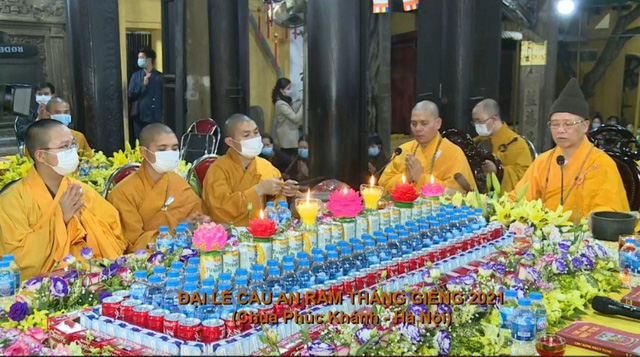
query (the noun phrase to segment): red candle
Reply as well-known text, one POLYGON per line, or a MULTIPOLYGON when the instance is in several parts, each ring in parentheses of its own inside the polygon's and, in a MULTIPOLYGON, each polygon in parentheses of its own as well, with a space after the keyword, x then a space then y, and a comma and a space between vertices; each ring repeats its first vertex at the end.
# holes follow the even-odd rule
POLYGON ((442 186, 438 184, 434 183, 434 178, 433 174, 431 174, 430 183, 425 185, 422 189, 421 191, 424 196, 428 198, 431 197, 435 197, 440 196, 445 193, 445 188, 442 186))
POLYGON ((276 233, 277 229, 276 223, 272 220, 264 217, 264 213, 262 209, 260 211, 260 218, 251 220, 248 228, 249 233, 255 237, 262 238, 268 238, 272 236, 276 233))

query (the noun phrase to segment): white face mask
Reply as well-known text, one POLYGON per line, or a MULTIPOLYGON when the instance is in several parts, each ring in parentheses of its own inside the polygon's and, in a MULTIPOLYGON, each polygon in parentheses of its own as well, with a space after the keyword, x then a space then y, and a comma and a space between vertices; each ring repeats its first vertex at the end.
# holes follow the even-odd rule
POLYGON ((164 173, 174 171, 177 167, 179 163, 179 151, 173 150, 167 151, 158 151, 154 152, 156 160, 155 163, 149 162, 155 171, 159 173, 164 173))
POLYGON ((46 105, 48 102, 52 97, 51 95, 36 95, 36 102, 39 104, 46 105))
POLYGON ((488 130, 487 123, 483 124, 475 123, 475 129, 479 136, 490 136, 491 134, 492 133, 488 130))
POLYGON ((76 147, 61 151, 56 153, 58 163, 55 167, 44 162, 49 166, 58 174, 64 176, 70 174, 76 170, 79 163, 79 159, 77 149, 76 147))
POLYGON ((257 136, 257 137, 239 142, 242 146, 242 150, 239 154, 248 159, 252 159, 260 154, 263 147, 262 139, 261 136, 257 136))

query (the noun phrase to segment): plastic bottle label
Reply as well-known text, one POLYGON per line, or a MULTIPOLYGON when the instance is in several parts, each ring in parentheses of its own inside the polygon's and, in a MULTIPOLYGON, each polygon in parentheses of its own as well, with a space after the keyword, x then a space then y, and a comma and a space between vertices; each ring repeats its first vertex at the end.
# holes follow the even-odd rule
POLYGON ((516 310, 512 307, 502 306, 500 308, 500 324, 501 328, 503 328, 510 329, 511 325, 511 320, 515 311, 516 310))
POLYGON ((546 314, 545 316, 541 316, 537 318, 536 329, 536 333, 545 332, 546 332, 547 327, 547 323, 546 314))
POLYGON ((519 323, 513 320, 511 324, 512 335, 513 339, 520 341, 533 341, 535 337, 536 327, 534 323, 533 319, 526 318, 524 323, 519 323))

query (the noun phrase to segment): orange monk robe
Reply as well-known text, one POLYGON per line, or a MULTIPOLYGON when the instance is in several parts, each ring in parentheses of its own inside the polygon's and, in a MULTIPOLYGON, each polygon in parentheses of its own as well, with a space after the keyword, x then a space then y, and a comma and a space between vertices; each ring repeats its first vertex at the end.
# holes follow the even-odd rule
MULTIPOLYGON (((504 175, 501 184, 501 192, 507 192, 511 191, 522 177, 532 162, 531 154, 528 145, 523 138, 514 132, 504 123, 497 132, 491 138, 492 153, 495 154, 504 166, 504 175)), ((478 143, 489 138, 479 136, 474 138, 474 142, 478 143)))
POLYGON ((114 259, 122 254, 126 246, 126 242, 121 233, 120 221, 117 210, 92 188, 74 179, 67 177, 63 178, 55 198, 53 198, 36 170, 32 168, 26 176, 0 195, 0 254, 13 254, 21 272, 22 279, 27 279, 40 274, 51 271, 55 263, 60 261, 70 253, 80 259, 80 250, 85 247, 91 247, 96 258, 105 258, 114 259), (60 199, 70 183, 82 185, 84 206, 81 210, 81 217, 74 216, 65 226, 62 210, 59 204, 60 199))
POLYGON ((189 216, 194 213, 202 213, 202 202, 187 182, 180 176, 173 172, 165 173, 155 184, 150 177, 144 163, 139 170, 116 185, 107 198, 119 212, 124 236, 128 242, 127 252, 131 253, 141 249, 147 249, 148 243, 155 242, 159 226, 169 226, 172 230, 189 216), (163 207, 168 198, 173 196, 173 201, 163 212, 163 207))
MULTIPOLYGON (((572 211, 571 220, 587 218, 591 212, 600 211, 630 211, 625 189, 615 162, 607 154, 596 148, 585 137, 571 159, 566 161, 564 168, 564 184, 563 193, 565 202, 562 209, 572 211), (580 172, 583 161, 585 165, 580 172), (571 188, 575 181, 575 187, 571 188)), ((510 195, 513 200, 518 193, 528 182, 528 186, 525 196, 527 200, 543 199, 545 205, 548 209, 555 210, 560 205, 561 187, 561 171, 556 159, 561 153, 561 149, 557 148, 541 154, 532 164, 510 195), (545 184, 547 176, 547 170, 549 170, 548 185, 545 196, 545 184)))
MULTIPOLYGON (((72 132, 71 133, 75 140, 78 144, 79 155, 88 158, 92 157, 92 150, 88 143, 84 134, 78 131, 72 129, 68 129, 72 132)), ((26 157, 31 157, 28 151, 25 146, 24 155, 26 157)))
POLYGON ((461 173, 468 182, 473 190, 476 186, 475 180, 467 160, 462 150, 444 137, 436 154, 437 143, 441 137, 439 132, 436 137, 423 149, 417 141, 413 140, 401 145, 402 153, 394 158, 384 171, 379 181, 379 185, 383 187, 388 191, 394 188, 397 182, 401 182, 401 177, 403 172, 408 180, 405 165, 405 159, 407 154, 414 154, 420 161, 423 169, 423 173, 415 184, 416 189, 420 191, 425 184, 430 183, 430 171, 432 160, 435 153, 435 161, 433 167, 434 182, 448 188, 452 188, 463 192, 463 189, 457 182, 453 176, 457 173, 461 173))
MULTIPOLYGON (((259 197, 254 187, 263 180, 271 178, 281 178, 281 173, 268 161, 257 156, 245 170, 234 150, 230 148, 225 155, 221 157, 212 164, 208 170, 203 185, 203 199, 207 213, 214 222, 232 224, 239 226, 247 226, 250 219, 259 216, 260 209, 264 207, 265 197, 259 197), (249 217, 248 206, 251 202, 253 209, 253 217, 249 217)), ((287 199, 283 196, 277 196, 274 201, 287 199)))

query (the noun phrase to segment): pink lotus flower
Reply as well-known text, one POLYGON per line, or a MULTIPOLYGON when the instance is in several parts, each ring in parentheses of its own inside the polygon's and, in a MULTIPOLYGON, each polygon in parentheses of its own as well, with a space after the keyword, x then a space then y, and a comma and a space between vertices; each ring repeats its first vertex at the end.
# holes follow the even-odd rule
POLYGON ((426 184, 422 187, 421 192, 424 197, 437 197, 443 195, 445 191, 445 188, 439 184, 429 183, 430 184, 426 184))
POLYGON ((43 330, 39 328, 35 328, 29 327, 27 330, 26 334, 40 343, 42 343, 48 338, 48 334, 43 330))
POLYGON ((335 191, 329 196, 327 208, 336 218, 355 218, 364 208, 362 198, 359 193, 350 188, 343 188, 345 189, 335 191))
POLYGON ((525 236, 526 232, 527 226, 519 222, 513 222, 509 227, 509 231, 513 233, 516 236, 525 236))
POLYGON ((227 242, 227 232, 223 226, 215 223, 204 223, 197 228, 194 233, 193 244, 198 250, 206 252, 223 250, 227 242))
POLYGON ((18 340, 12 345, 5 349, 3 353, 4 356, 25 356, 30 355, 29 350, 29 346, 26 342, 22 340, 18 340))

